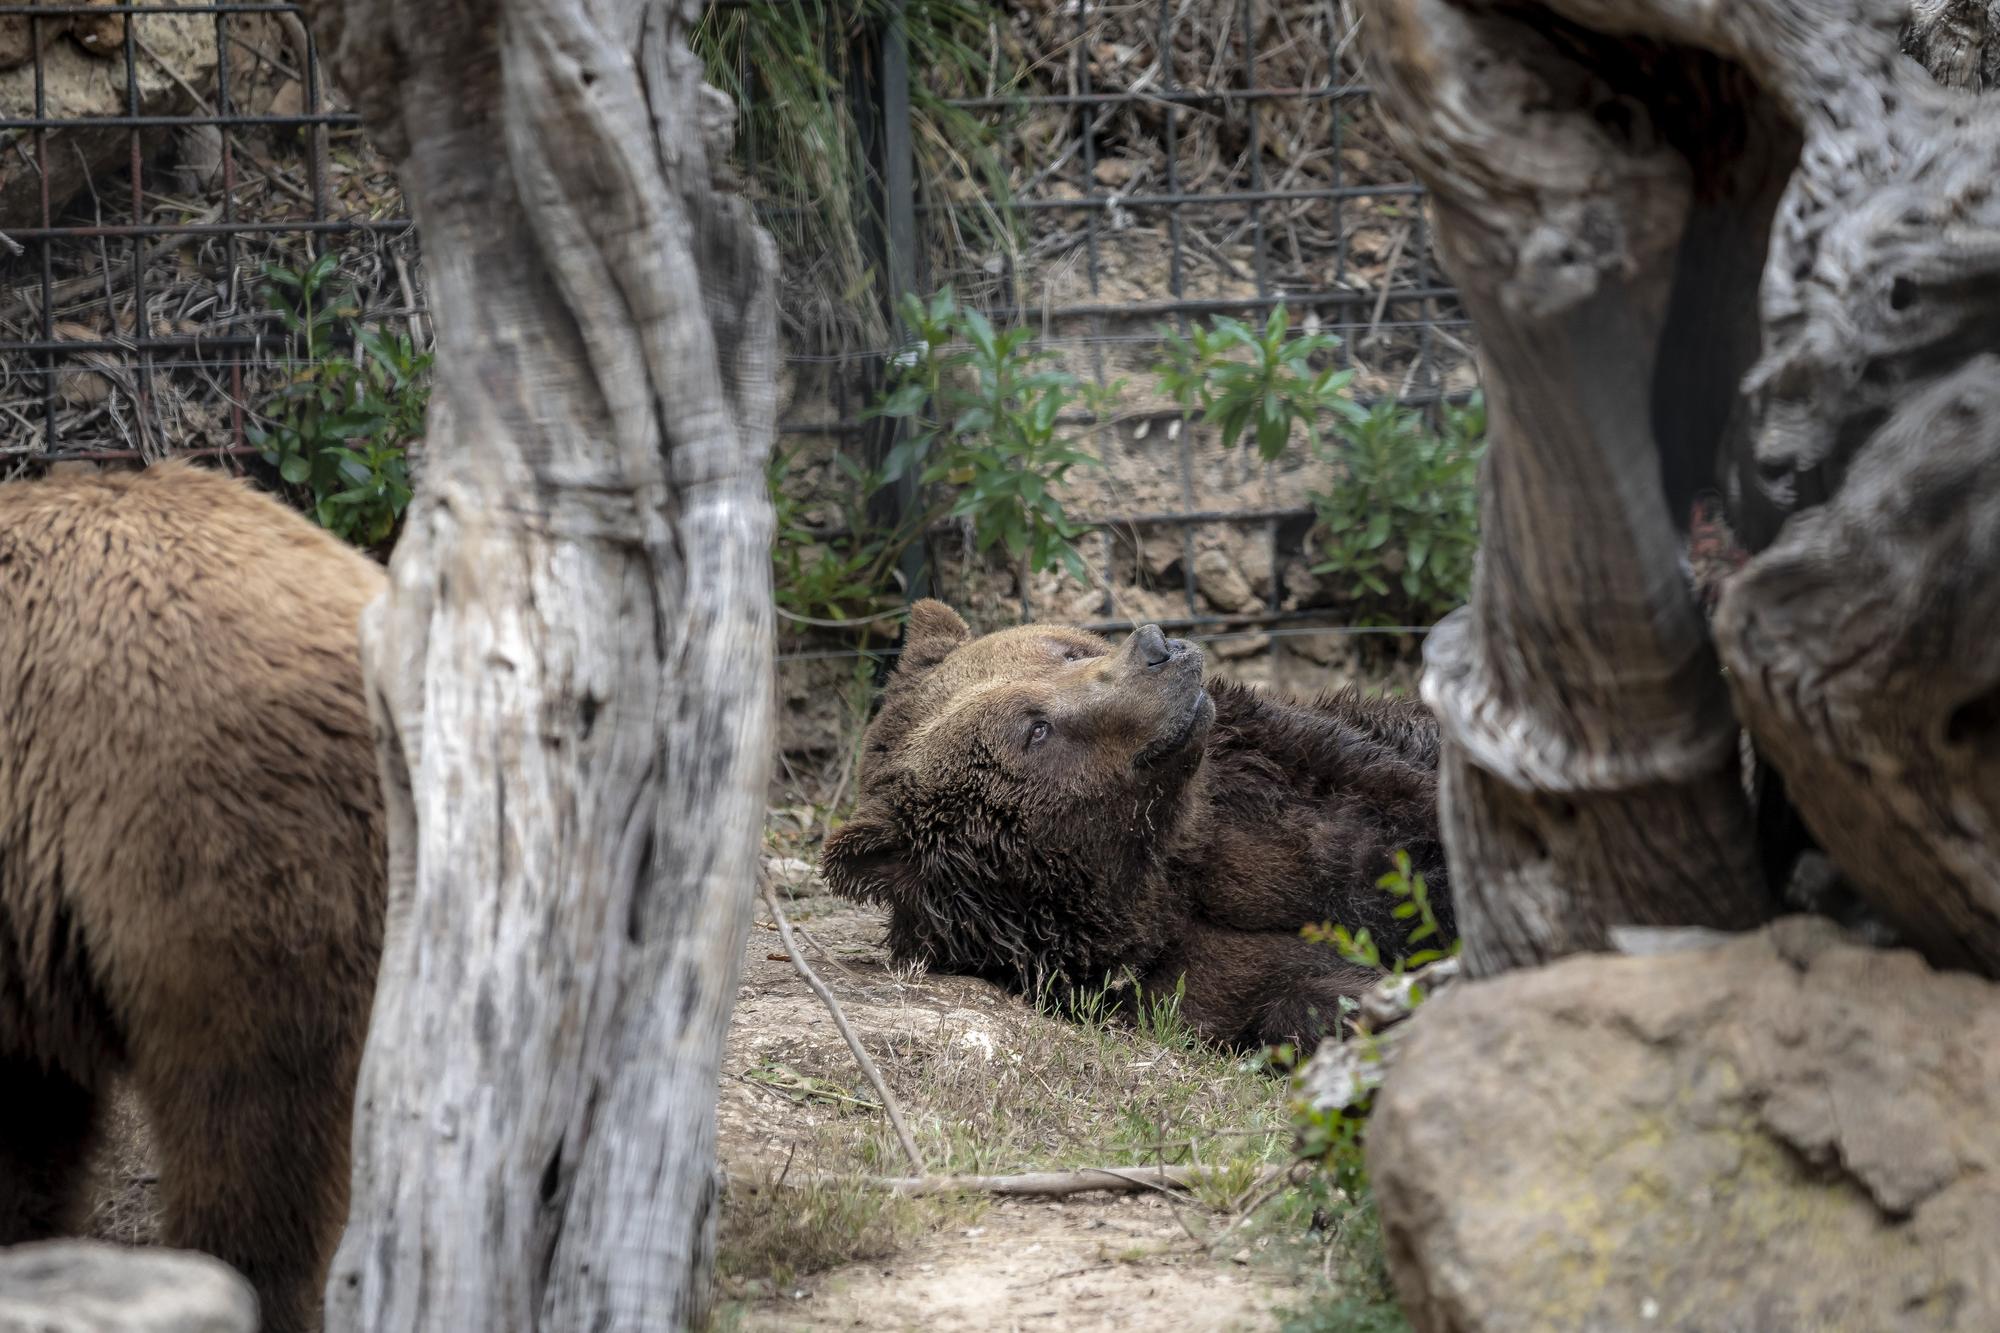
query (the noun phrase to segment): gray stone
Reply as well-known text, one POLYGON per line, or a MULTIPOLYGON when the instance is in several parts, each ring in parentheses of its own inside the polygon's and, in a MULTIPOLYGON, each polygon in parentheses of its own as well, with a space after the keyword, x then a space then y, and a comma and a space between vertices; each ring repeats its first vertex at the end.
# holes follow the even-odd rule
MULTIPOLYGON (((200 14, 166 14, 132 18, 138 53, 134 68, 139 114, 150 116, 186 115, 196 110, 189 87, 208 93, 213 89, 217 59, 214 17, 200 14)), ((48 118, 64 120, 124 115, 128 105, 122 40, 117 50, 94 53, 50 20, 43 21, 44 104, 48 118)), ((48 132, 46 170, 51 213, 57 215, 84 186, 93 172, 130 162, 131 131, 114 127, 77 127, 48 132)), ((42 176, 33 158, 37 139, 33 130, 0 131, 0 230, 41 224, 42 176)), ((0 113, 13 119, 35 116, 35 73, 31 62, 0 69, 0 113)), ((26 38, 0 26, 0 67, 11 54, 30 59, 26 38)), ((149 130, 142 135, 149 153, 167 138, 166 130, 149 130)), ((6 18, 5 25, 25 25, 26 18, 6 18)))
POLYGON ((258 1323, 256 1298, 248 1282, 223 1262, 202 1254, 162 1249, 134 1249, 93 1241, 51 1241, 0 1248, 0 1333, 256 1333, 258 1323))
POLYGON ((1711 948, 1630 957, 1588 955, 1452 987, 1403 1026, 1400 1056, 1377 1096, 1367 1153, 1396 1283, 1414 1327, 1426 1333, 1625 1329, 1760 1333, 2000 1329, 2000 1062, 2000 987, 1970 975, 1934 971, 1911 951, 1866 949, 1822 919, 1794 917, 1711 948))

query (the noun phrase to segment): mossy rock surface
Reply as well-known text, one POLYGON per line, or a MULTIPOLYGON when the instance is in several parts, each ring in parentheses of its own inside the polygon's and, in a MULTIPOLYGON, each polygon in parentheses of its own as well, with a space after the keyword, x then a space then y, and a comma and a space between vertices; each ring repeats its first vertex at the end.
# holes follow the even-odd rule
POLYGON ((1758 1333, 2000 1329, 2000 1134, 2000 987, 1969 975, 1934 972, 1913 953, 1859 948, 1822 921, 1795 917, 1713 948, 1648 957, 1587 956, 1457 987, 1419 1014, 1377 1103, 1369 1159, 1400 1293, 1416 1327, 1429 1333, 1625 1329, 1758 1333))

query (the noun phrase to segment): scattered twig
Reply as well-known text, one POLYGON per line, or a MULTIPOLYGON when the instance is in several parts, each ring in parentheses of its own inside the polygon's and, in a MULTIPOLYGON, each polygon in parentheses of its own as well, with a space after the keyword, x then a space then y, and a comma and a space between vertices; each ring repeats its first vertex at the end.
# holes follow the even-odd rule
MULTIPOLYGON (((1150 1190, 1186 1191, 1226 1173, 1217 1169, 1193 1166, 1143 1165, 1126 1167, 1098 1167, 1007 1175, 953 1175, 883 1178, 875 1183, 902 1195, 927 1195, 957 1193, 979 1193, 1015 1197, 1059 1197, 1088 1192, 1136 1193, 1150 1190)), ((1290 1164, 1264 1167, 1258 1178, 1265 1182, 1289 1172, 1290 1164)))
POLYGON ((407 310, 408 331, 413 348, 421 351, 425 346, 415 292, 406 257, 399 252, 392 256, 400 290, 407 310))
POLYGON ((769 877, 762 878, 762 895, 778 927, 781 939, 795 969, 824 1004, 860 1068, 876 1091, 913 1169, 922 1177, 926 1167, 894 1097, 879 1070, 850 1026, 838 1001, 806 961, 794 937, 791 926, 780 905, 769 877))
POLYGON ((1406 221, 1397 230, 1383 273, 1382 284, 1374 307, 1365 341, 1372 345, 1378 339, 1387 304, 1395 286, 1396 271, 1411 233, 1411 224, 1406 221))
POLYGON ((800 938, 829 964, 851 979, 860 980, 857 974, 843 963, 823 944, 801 926, 794 926, 794 930, 800 938))

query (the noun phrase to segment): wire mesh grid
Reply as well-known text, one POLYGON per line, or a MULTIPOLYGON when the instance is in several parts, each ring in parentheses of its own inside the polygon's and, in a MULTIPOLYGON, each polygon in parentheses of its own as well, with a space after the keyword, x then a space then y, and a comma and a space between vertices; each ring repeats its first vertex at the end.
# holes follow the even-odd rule
MULTIPOLYGON (((998 322, 1024 321, 1081 376, 1146 380, 1166 326, 1183 332, 1206 315, 1258 316, 1280 305, 1304 329, 1334 334, 1363 404, 1389 399, 1420 409, 1467 398, 1475 385, 1469 323, 1433 265, 1419 187, 1386 146, 1359 63, 1355 16, 1340 0, 1016 0, 1004 7, 1028 56, 1029 73, 1008 90, 944 98, 943 105, 980 116, 1013 152, 1015 243, 968 251, 953 220, 994 205, 990 192, 929 184, 912 199, 886 194, 884 208, 910 207, 917 231, 915 287, 927 292, 948 284, 998 322)), ((1340 610, 1298 586, 1315 511, 1307 499, 1316 464, 1302 453, 1279 465, 1256 465, 1142 383, 1110 423, 1072 415, 1117 474, 1109 483, 1072 488, 1070 516, 1091 532, 1092 587, 1018 579, 1010 609, 988 620, 1052 619, 1112 634, 1146 620, 1241 651, 1371 635, 1421 635, 1428 627, 1340 624, 1340 610)), ((819 647, 792 656, 840 657, 850 650, 819 647)), ((858 423, 833 419, 823 429, 853 431, 858 423)))
MULTIPOLYGON (((1256 315, 1281 303, 1307 327, 1336 334, 1361 396, 1422 405, 1460 397, 1471 387, 1466 321, 1432 264, 1417 187, 1375 129, 1345 0, 1006 0, 993 28, 1022 52, 1023 75, 1005 87, 926 89, 930 71, 871 60, 857 94, 881 124, 871 161, 885 252, 877 283, 930 291, 948 283, 997 320, 1033 322, 1044 345, 1099 382, 1150 362, 1161 330, 1213 314, 1256 315), (910 180, 910 92, 898 80, 987 125, 1013 166, 1005 201, 973 180, 910 180), (1014 225, 985 250, 963 244, 963 216, 1001 208, 1014 225)), ((424 342, 422 265, 394 178, 324 78, 297 4, 212 1, 180 4, 0 4, 0 470, 55 460, 213 454, 255 465, 250 433, 272 388, 298 369, 302 355, 257 292, 264 263, 301 267, 337 247, 368 321, 404 324, 424 342)), ((1348 625, 1290 585, 1312 516, 1297 474, 1228 456, 1175 405, 1139 393, 1112 422, 1072 419, 1119 466, 1116 478, 1075 498, 1070 513, 1092 531, 1093 588, 1010 587, 1011 618, 1053 618, 1114 632, 1139 617, 1220 642, 1421 630, 1348 625), (1255 596, 1220 599, 1201 571, 1218 533, 1255 596)), ((796 349, 790 367, 827 387, 794 403, 785 434, 859 448, 869 428, 855 411, 887 348, 796 349)), ((835 658, 869 650, 820 643, 786 655, 835 658)), ((951 565, 950 550, 931 542, 933 569, 951 565)), ((738 149, 755 164, 754 133, 738 149)))
POLYGON ((208 4, 0 4, 0 340, 0 463, 155 458, 172 453, 254 456, 248 433, 269 386, 296 368, 300 356, 257 294, 265 263, 303 269, 328 247, 341 247, 367 322, 421 316, 414 238, 385 162, 370 159, 355 114, 335 105, 296 5, 219 1, 208 4))

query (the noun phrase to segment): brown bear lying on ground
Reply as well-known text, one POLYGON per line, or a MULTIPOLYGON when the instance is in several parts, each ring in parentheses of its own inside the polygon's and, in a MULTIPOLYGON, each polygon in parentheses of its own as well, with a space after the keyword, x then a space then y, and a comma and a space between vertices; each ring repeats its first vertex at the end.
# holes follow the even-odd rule
POLYGON ((376 978, 385 896, 385 834, 372 736, 359 669, 357 619, 386 583, 380 568, 277 502, 218 474, 172 463, 141 474, 68 476, 0 486, 0 1245, 73 1232, 90 1190, 87 1166, 113 1076, 128 1079, 144 1105, 160 1163, 161 1241, 223 1258, 257 1287, 266 1331, 317 1327, 322 1284, 347 1208, 352 1095, 376 978))
POLYGON ((1227 682, 1204 682, 1201 650, 1146 626, 1116 648, 1087 632, 1033 625, 976 638, 951 609, 930 600, 913 606, 903 653, 864 740, 859 811, 826 844, 822 868, 836 893, 887 905, 892 955, 946 972, 983 976, 1023 992, 1087 990, 1124 977, 1149 995, 1171 994, 1184 976, 1183 1016, 1205 1037, 1237 1048, 1294 1041, 1309 1046, 1339 1026, 1340 998, 1358 996, 1376 975, 1343 961, 1331 946, 1301 939, 1302 926, 1328 921, 1371 930, 1388 957, 1407 936, 1378 880, 1407 849, 1449 937, 1451 920, 1436 809, 1437 727, 1420 703, 1365 699, 1351 689, 1307 705, 1277 700, 1227 682))

